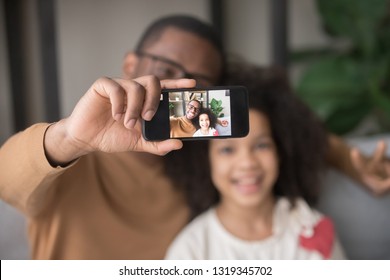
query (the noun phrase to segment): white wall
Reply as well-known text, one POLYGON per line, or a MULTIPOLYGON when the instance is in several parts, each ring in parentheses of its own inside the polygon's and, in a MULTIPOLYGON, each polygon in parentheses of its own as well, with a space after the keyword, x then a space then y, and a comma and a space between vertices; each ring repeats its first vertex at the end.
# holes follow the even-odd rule
MULTIPOLYGON (((270 12, 271 6, 270 4, 272 0, 226 0, 227 10, 226 17, 228 18, 226 23, 228 48, 231 52, 240 54, 247 59, 253 62, 264 65, 270 64, 272 59, 271 38, 271 16, 270 12)), ((297 1, 287 1, 287 8, 289 45, 290 49, 294 49, 306 47, 321 46, 329 44, 329 40, 323 33, 314 0, 301 0, 297 1)))
POLYGON ((328 45, 332 43, 329 37, 324 34, 322 29, 322 25, 316 9, 316 1, 312 0, 299 0, 297 1, 288 1, 289 7, 288 11, 289 23, 289 44, 291 49, 303 48, 308 47, 316 47, 328 45))
POLYGON ((226 37, 228 51, 235 54, 239 54, 250 61, 261 64, 268 64, 271 62, 270 49, 270 43, 269 28, 270 30, 269 0, 243 0, 239 1, 235 0, 229 0, 225 3, 227 4, 226 19, 226 37))

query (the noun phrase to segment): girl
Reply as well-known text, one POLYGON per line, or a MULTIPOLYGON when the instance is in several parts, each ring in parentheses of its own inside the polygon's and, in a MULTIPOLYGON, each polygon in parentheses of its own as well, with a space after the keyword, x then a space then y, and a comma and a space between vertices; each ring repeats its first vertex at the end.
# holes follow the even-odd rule
POLYGON ((213 112, 209 109, 207 108, 203 108, 200 112, 198 118, 199 118, 199 122, 197 125, 197 130, 193 135, 194 137, 211 136, 219 136, 218 132, 215 128, 216 122, 217 124, 217 119, 213 112))
POLYGON ((342 259, 344 255, 335 235, 332 221, 313 208, 318 194, 318 181, 326 148, 326 134, 312 114, 290 91, 287 80, 277 71, 251 68, 245 71, 241 70, 230 77, 231 84, 244 84, 248 87, 250 110, 250 132, 246 138, 213 140, 197 144, 197 150, 192 153, 194 163, 190 167, 192 171, 187 183, 192 194, 189 198, 194 215, 208 209, 196 218, 178 235, 171 245, 166 255, 166 259, 342 259))

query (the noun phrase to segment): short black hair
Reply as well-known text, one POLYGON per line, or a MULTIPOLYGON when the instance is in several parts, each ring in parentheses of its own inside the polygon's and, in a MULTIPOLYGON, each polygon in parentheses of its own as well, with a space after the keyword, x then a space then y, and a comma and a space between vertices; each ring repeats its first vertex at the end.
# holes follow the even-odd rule
POLYGON ((207 40, 222 54, 224 50, 220 35, 213 26, 206 23, 192 16, 186 15, 173 15, 164 17, 157 20, 150 24, 143 34, 141 38, 136 47, 136 51, 142 51, 145 47, 154 42, 157 41, 165 29, 169 27, 174 27, 189 32, 207 40))
POLYGON ((221 72, 219 78, 220 82, 224 77, 224 71, 226 63, 225 52, 220 34, 212 25, 202 21, 195 17, 188 15, 172 15, 160 18, 149 25, 141 37, 136 47, 135 52, 141 52, 147 47, 158 41, 160 37, 167 28, 172 27, 191 33, 204 39, 210 43, 217 50, 220 55, 221 59, 221 72))

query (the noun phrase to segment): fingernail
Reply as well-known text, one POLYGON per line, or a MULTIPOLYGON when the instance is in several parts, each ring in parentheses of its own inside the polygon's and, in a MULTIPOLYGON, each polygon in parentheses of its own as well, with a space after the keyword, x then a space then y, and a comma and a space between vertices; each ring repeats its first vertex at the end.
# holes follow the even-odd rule
POLYGON ((149 121, 150 120, 152 119, 154 115, 154 111, 152 110, 148 110, 144 115, 144 119, 149 121))
POLYGON ((136 123, 136 119, 131 119, 127 121, 126 126, 126 127, 130 129, 130 128, 134 128, 134 127, 136 123))

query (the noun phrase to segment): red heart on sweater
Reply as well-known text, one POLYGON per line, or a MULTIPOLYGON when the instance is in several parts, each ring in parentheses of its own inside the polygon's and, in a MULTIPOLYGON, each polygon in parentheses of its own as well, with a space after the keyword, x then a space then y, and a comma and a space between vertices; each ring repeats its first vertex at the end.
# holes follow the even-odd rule
POLYGON ((317 251, 326 259, 330 259, 333 246, 334 238, 334 227, 332 222, 328 217, 323 217, 314 228, 314 234, 310 237, 305 237, 301 232, 300 237, 300 245, 307 250, 312 250, 317 251))

